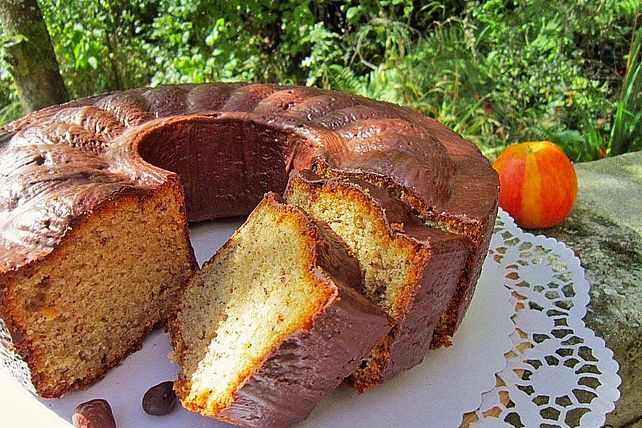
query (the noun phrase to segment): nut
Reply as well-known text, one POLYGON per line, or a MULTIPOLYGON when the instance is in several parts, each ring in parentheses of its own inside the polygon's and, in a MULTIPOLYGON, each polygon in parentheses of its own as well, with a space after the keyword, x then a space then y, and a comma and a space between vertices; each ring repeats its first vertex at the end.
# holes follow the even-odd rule
POLYGON ((158 416, 162 416, 170 413, 174 409, 176 402, 176 395, 173 389, 173 381, 165 381, 149 389, 145 394, 142 400, 142 406, 145 412, 151 415, 158 416))
POLYGON ((77 428, 116 428, 116 424, 114 418, 111 407, 107 401, 103 399, 95 399, 80 404, 76 407, 72 418, 74 427, 77 428))

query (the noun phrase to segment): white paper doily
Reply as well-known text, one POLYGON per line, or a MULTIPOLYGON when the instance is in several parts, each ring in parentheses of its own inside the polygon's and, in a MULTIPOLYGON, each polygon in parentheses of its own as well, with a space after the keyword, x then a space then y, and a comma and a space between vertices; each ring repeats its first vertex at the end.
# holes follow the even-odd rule
MULTIPOLYGON (((360 395, 347 388, 340 388, 333 396, 321 403, 300 427, 427 427, 446 428, 459 426, 463 413, 472 411, 480 406, 482 393, 493 388, 496 373, 507 364, 504 355, 512 346, 509 336, 515 327, 509 319, 513 311, 510 293, 502 284, 504 278, 493 258, 487 258, 473 301, 461 327, 454 338, 454 345, 447 349, 431 351, 422 364, 400 375, 379 387, 360 395)), ((69 394, 60 400, 40 400, 25 390, 5 372, 0 371, 0 413, 3 423, 16 420, 12 426, 28 427, 69 428, 72 413, 76 404, 94 398, 105 398, 110 402, 119 427, 134 428, 151 426, 159 428, 204 428, 223 427, 228 425, 179 409, 164 417, 148 416, 141 410, 140 400, 148 388, 162 381, 174 379, 178 368, 165 357, 171 348, 167 336, 158 330, 145 341, 142 349, 126 358, 122 365, 110 371, 102 381, 86 390, 69 394)), ((239 220, 227 220, 220 222, 193 226, 191 239, 198 259, 201 263, 212 255, 238 226, 239 220)))
POLYGON ((462 427, 588 427, 592 428, 604 426, 605 415, 613 409, 619 396, 618 364, 602 339, 596 336, 583 322, 589 300, 589 287, 578 259, 569 248, 556 240, 523 232, 506 213, 500 212, 488 256, 497 264, 504 277, 504 284, 512 292, 514 308, 513 320, 516 330, 510 335, 513 345, 512 350, 506 355, 507 365, 497 376, 496 387, 483 395, 481 405, 476 411, 465 416, 462 427))

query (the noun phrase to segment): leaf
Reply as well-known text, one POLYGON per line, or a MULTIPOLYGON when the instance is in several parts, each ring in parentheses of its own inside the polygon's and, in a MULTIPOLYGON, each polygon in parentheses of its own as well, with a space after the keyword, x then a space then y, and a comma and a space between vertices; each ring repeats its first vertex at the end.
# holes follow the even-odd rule
POLYGON ((20 34, 18 34, 8 38, 3 39, 3 48, 7 49, 17 45, 23 42, 28 42, 29 38, 27 36, 20 34))
POLYGON ((361 6, 357 6, 355 7, 349 7, 346 12, 346 18, 350 23, 355 24, 358 20, 360 16, 362 11, 362 7, 361 6))

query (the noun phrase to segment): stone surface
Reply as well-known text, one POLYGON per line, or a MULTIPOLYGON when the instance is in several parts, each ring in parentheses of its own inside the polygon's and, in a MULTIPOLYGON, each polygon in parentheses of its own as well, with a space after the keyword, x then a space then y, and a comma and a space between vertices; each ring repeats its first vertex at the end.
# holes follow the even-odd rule
POLYGON ((616 406, 616 410, 608 416, 607 423, 614 427, 642 427, 642 151, 589 163, 575 164, 579 185, 578 199, 572 215, 561 225, 556 228, 538 232, 564 242, 574 250, 586 272, 586 278, 591 286, 591 300, 585 321, 609 346, 619 364, 622 383, 620 387, 621 397, 616 406))

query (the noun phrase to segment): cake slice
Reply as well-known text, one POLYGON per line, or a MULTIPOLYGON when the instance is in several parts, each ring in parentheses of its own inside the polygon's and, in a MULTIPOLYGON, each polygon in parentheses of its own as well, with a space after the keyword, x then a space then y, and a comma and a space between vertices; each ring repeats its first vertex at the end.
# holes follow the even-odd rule
POLYGON ((416 219, 406 204, 393 197, 385 190, 357 178, 322 179, 309 171, 303 171, 290 180, 285 196, 289 203, 300 207, 316 220, 327 223, 346 243, 359 262, 364 274, 364 290, 367 296, 393 319, 393 328, 383 341, 371 351, 354 373, 347 379, 347 383, 362 392, 420 363, 429 349, 434 329, 447 309, 462 274, 469 248, 465 237, 428 227, 416 219))
MULTIPOLYGON (((44 191, 39 195, 42 211, 50 210, 60 216, 41 223, 36 227, 49 228, 52 234, 60 228, 64 218, 80 208, 68 205, 99 197, 101 189, 114 195, 68 227, 61 242, 56 244, 56 250, 24 268, 10 271, 0 277, 0 368, 5 367, 30 390, 45 398, 57 398, 70 391, 91 385, 104 376, 108 369, 117 365, 129 354, 140 348, 142 340, 156 326, 164 324, 176 302, 180 290, 187 282, 196 266, 186 227, 182 191, 175 185, 166 185, 157 191, 144 192, 129 188, 110 187, 109 183, 81 187, 74 193, 52 193, 44 191)), ((46 251, 54 239, 36 241, 39 250, 46 251)), ((22 218, 25 231, 31 218, 26 211, 22 218)))
POLYGON ((276 195, 269 193, 237 231, 191 280, 184 292, 179 309, 169 325, 174 351, 172 358, 182 367, 174 387, 184 407, 201 414, 244 426, 270 427, 287 426, 304 419, 321 399, 331 393, 358 365, 363 357, 388 333, 390 326, 386 315, 358 291, 363 281, 358 264, 348 253, 344 243, 326 226, 316 224, 302 209, 281 203, 276 195))

